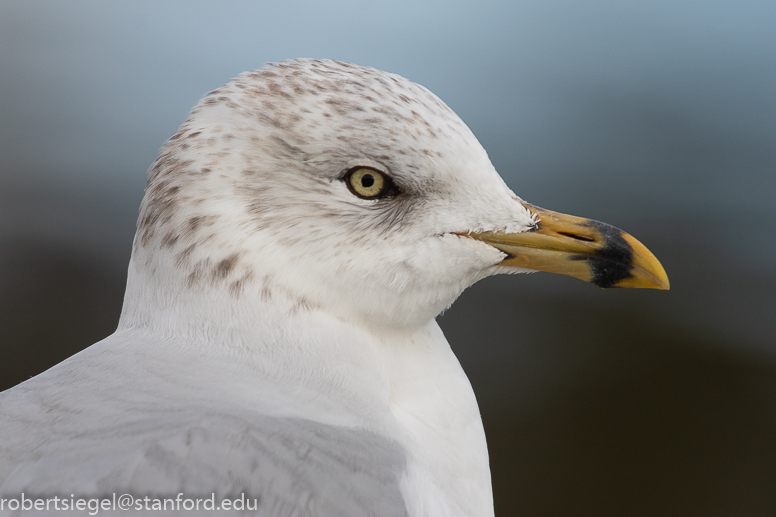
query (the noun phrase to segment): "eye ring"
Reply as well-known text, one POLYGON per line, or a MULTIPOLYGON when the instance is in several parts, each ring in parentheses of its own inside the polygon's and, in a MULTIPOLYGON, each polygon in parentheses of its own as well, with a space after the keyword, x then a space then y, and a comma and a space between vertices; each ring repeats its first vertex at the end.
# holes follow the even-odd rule
POLYGON ((390 177, 378 170, 370 167, 358 166, 350 170, 346 175, 344 179, 350 191, 359 198, 371 200, 383 197, 392 191, 393 185, 390 177))

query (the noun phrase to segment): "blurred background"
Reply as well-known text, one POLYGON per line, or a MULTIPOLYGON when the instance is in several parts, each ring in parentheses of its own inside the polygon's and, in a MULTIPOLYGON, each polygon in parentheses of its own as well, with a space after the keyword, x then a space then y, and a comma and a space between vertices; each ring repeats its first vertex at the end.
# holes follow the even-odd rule
POLYGON ((635 235, 657 255, 670 275, 672 291, 602 290, 569 278, 543 274, 491 278, 469 289, 439 321, 471 379, 480 404, 490 447, 497 516, 776 516, 776 4, 771 0, 621 2, 596 0, 331 2, 300 1, 0 0, 0 390, 25 380, 112 332, 117 324, 136 219, 148 167, 198 98, 242 71, 292 57, 330 57, 399 73, 435 92, 468 123, 511 188, 524 199, 550 209, 609 222, 635 235))

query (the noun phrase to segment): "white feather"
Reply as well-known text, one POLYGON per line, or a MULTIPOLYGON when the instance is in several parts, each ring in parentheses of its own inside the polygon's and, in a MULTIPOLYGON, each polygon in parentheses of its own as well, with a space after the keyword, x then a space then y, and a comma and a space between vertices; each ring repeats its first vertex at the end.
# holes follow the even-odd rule
POLYGON ((462 121, 429 90, 390 73, 331 61, 293 60, 241 75, 201 100, 152 166, 134 245, 122 317, 116 333, 44 373, 0 395, 0 493, 155 494, 244 492, 261 498, 263 515, 338 515, 486 516, 494 513, 485 437, 472 388, 434 320, 469 285, 498 271, 503 252, 457 234, 483 230, 526 231, 534 221, 497 174, 479 143, 462 121), (386 199, 366 200, 354 196, 345 185, 344 174, 354 166, 372 166, 391 176, 400 193, 386 199))

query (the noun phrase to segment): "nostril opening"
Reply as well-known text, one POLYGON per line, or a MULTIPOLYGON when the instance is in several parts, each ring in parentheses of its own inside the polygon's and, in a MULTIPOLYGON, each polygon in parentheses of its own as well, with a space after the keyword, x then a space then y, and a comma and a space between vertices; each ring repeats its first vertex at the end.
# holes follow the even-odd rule
POLYGON ((595 239, 587 236, 575 234, 568 232, 558 232, 558 234, 577 240, 588 242, 593 242, 596 240, 595 239))

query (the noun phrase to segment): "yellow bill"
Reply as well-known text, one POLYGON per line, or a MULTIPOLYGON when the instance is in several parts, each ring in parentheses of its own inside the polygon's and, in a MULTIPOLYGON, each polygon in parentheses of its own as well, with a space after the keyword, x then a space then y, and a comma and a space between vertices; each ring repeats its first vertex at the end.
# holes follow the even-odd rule
POLYGON ((523 268, 572 276, 603 288, 618 287, 669 289, 669 280, 662 265, 648 249, 632 236, 610 225, 593 220, 553 212, 522 202, 525 207, 536 215, 538 223, 533 230, 521 233, 509 233, 493 232, 471 233, 465 235, 495 247, 509 255, 499 265, 523 268))

